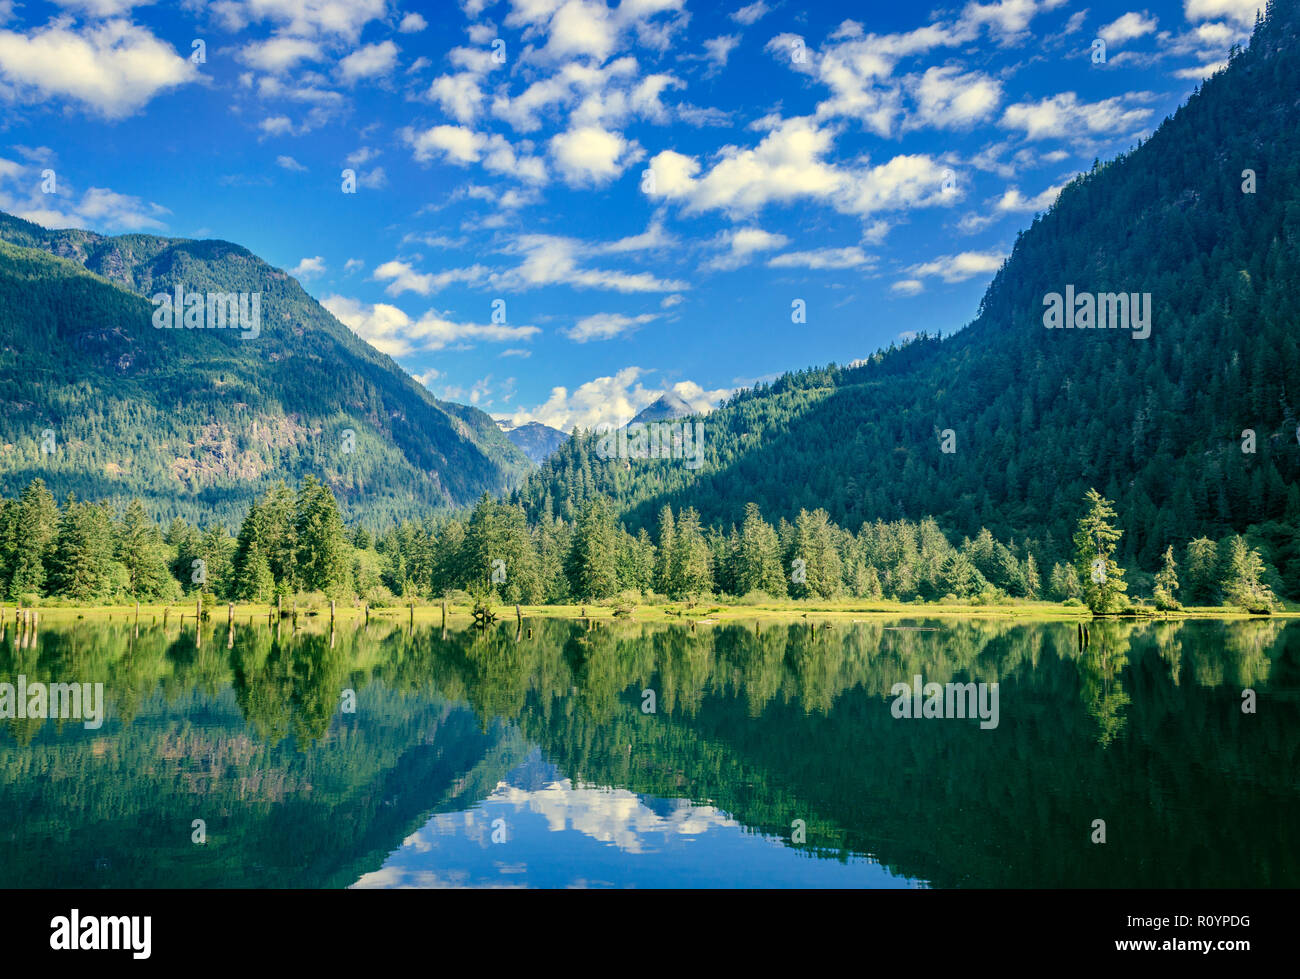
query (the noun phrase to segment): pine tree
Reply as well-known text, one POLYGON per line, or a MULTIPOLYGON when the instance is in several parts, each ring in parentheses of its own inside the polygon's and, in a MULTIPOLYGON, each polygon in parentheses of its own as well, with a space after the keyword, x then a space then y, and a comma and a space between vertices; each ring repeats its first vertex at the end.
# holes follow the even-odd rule
POLYGON ((297 548, 296 574, 301 587, 310 591, 320 591, 332 597, 350 592, 351 556, 342 521, 333 492, 313 476, 308 475, 302 482, 295 505, 294 532, 297 548))
POLYGON ((1124 571, 1116 562, 1113 556, 1122 533, 1111 524, 1116 515, 1112 502, 1090 488, 1084 499, 1090 509, 1079 521, 1073 540, 1076 555, 1075 568, 1084 589, 1084 601, 1095 614, 1113 613, 1124 609, 1127 586, 1124 580, 1124 571))
POLYGON ((655 574, 655 587, 658 592, 665 595, 672 595, 680 592, 679 583, 673 577, 673 558, 677 537, 674 515, 671 506, 664 506, 660 512, 659 519, 655 574))
POLYGON ((18 500, 13 535, 8 597, 19 601, 25 595, 42 593, 46 585, 47 565, 51 559, 60 523, 58 506, 42 480, 37 478, 30 483, 18 500))
POLYGON ((1202 537, 1190 541, 1187 548, 1186 563, 1186 585, 1185 596, 1188 603, 1194 605, 1207 605, 1215 601, 1217 587, 1219 580, 1219 561, 1217 544, 1212 540, 1202 537))
POLYGON ((1223 592, 1228 601, 1248 611, 1255 612, 1271 611, 1277 603, 1272 591, 1262 580, 1266 570, 1265 564, 1257 549, 1250 548, 1242 535, 1236 535, 1230 540, 1226 572, 1222 587, 1223 592))
POLYGON ((762 518, 758 505, 751 502, 746 505, 744 521, 740 530, 736 561, 736 594, 743 596, 756 591, 775 597, 787 597, 787 583, 781 562, 780 543, 775 529, 762 518))
POLYGON ((703 533, 698 512, 693 508, 687 508, 681 512, 678 518, 669 577, 674 590, 668 594, 676 598, 695 598, 709 594, 714 590, 711 569, 711 553, 703 533))
POLYGON ((573 537, 570 555, 569 576, 575 596, 581 599, 597 601, 610 597, 617 593, 618 583, 615 549, 616 532, 608 501, 602 496, 593 496, 584 503, 573 537))
POLYGON ((151 600, 164 594, 170 578, 164 555, 164 544, 161 533, 145 512, 142 502, 137 499, 130 502, 117 528, 116 558, 126 571, 129 594, 137 600, 151 600))
POLYGON ((1182 607, 1177 600, 1176 594, 1179 589, 1173 545, 1169 545, 1164 553, 1162 570, 1155 575, 1154 590, 1154 597, 1157 608, 1164 610, 1176 610, 1182 607))

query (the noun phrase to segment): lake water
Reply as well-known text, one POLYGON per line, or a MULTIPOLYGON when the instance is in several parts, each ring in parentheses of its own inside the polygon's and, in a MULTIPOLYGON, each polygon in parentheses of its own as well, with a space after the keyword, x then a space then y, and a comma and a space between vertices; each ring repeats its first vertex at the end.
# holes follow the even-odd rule
POLYGON ((379 622, 362 627, 302 619, 301 628, 210 624, 197 644, 192 625, 77 621, 16 635, 10 617, 0 644, 0 683, 103 683, 106 716, 101 727, 28 717, 0 720, 0 887, 756 886, 761 887, 1300 887, 1300 625, 1281 621, 1093 623, 1090 644, 1081 650, 1075 624, 924 620, 677 626, 530 620, 531 638, 512 623, 482 632, 379 622), (997 726, 973 717, 901 717, 894 684, 997 683, 997 726))

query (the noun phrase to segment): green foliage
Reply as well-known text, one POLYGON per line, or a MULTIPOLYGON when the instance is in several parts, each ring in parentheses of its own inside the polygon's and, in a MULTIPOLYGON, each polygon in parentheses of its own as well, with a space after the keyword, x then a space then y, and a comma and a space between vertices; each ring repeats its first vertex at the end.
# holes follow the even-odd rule
POLYGON ((130 235, 111 239, 85 231, 52 231, 0 213, 0 417, 0 495, 13 495, 39 474, 59 499, 71 492, 121 508, 137 496, 155 518, 238 521, 250 494, 263 493, 281 476, 295 482, 311 472, 329 484, 349 516, 374 525, 469 504, 481 492, 507 490, 532 467, 485 412, 439 401, 388 357, 371 348, 304 292, 297 282, 234 244, 130 235), (248 341, 228 329, 155 330, 149 297, 179 285, 187 292, 260 293, 261 333, 248 341))
POLYGON ((1085 497, 1088 509, 1078 523, 1073 539, 1076 554, 1075 567, 1079 579, 1083 584, 1083 600, 1095 614, 1108 614, 1121 611, 1126 607, 1124 571, 1114 559, 1117 543, 1123 534, 1110 523, 1117 516, 1113 504, 1094 489, 1089 489, 1085 497))
MULTIPOLYGON (((652 528, 664 507, 697 509, 705 526, 741 524, 750 501, 773 521, 822 508, 841 526, 932 516, 947 533, 961 538, 986 528, 1024 561, 1012 540, 1031 533, 1043 562, 1072 562, 1068 547, 1080 497, 1092 486, 1116 502, 1124 563, 1155 569, 1168 545, 1270 525, 1264 557, 1279 568, 1286 594, 1300 596, 1300 460, 1294 435, 1300 416, 1300 337, 1300 101, 1300 44, 1293 15, 1282 11, 1258 29, 1250 47, 1214 76, 1143 144, 1067 184, 1055 205, 1020 236, 969 326, 946 338, 924 335, 853 364, 798 371, 735 395, 706 417, 704 465, 695 471, 668 460, 600 459, 592 434, 575 433, 520 490, 519 497, 533 519, 545 512, 571 521, 589 495, 606 494, 629 529, 652 528), (1046 330, 1042 299, 1071 282, 1093 291, 1150 292, 1154 303, 1151 337, 1136 342, 1125 330, 1046 330), (957 453, 942 453, 934 432, 939 418, 958 432, 957 453), (1237 434, 1248 426, 1258 433, 1256 453, 1243 453, 1237 434), (1242 193, 1242 169, 1257 171, 1260 192, 1242 193)), ((986 555, 972 555, 980 574, 1004 577, 1013 596, 1035 592, 1027 569, 994 571, 986 555)), ((1189 568, 1190 603, 1206 598, 1189 568)), ((912 592, 912 584, 898 580, 886 590, 912 592)))

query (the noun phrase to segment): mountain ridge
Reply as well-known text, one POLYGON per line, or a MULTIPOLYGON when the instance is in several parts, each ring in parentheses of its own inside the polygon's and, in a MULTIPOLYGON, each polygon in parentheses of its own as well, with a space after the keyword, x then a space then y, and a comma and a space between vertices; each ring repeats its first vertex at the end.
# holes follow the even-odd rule
POLYGON ((1001 539, 1034 537, 1051 553, 1063 550, 1085 490, 1093 486, 1118 502, 1125 554, 1150 567, 1168 543, 1253 527, 1300 581, 1300 555, 1289 541, 1300 522, 1300 450, 1294 437, 1300 418, 1300 354, 1292 325, 1300 320, 1300 115, 1297 4, 1276 2, 1250 42, 1136 148, 1071 180, 1052 207, 1021 232, 968 325, 947 337, 925 335, 876 353, 857 366, 808 368, 734 395, 705 419, 705 465, 695 472, 666 460, 600 460, 590 434, 564 445, 515 496, 535 518, 547 510, 571 520, 591 494, 608 495, 630 530, 652 527, 662 506, 695 507, 705 525, 739 524, 750 500, 774 519, 821 508, 842 525, 934 515, 945 529, 973 536, 985 525, 1001 539), (1126 330, 1045 330, 1045 300, 1073 283, 1080 292, 1152 294, 1152 334, 1143 340, 1126 330), (1247 192, 1247 171, 1258 177, 1258 193, 1247 192), (1243 453, 1245 431, 1258 436, 1243 453))
POLYGON ((316 471, 332 485, 346 511, 373 517, 416 517, 469 503, 484 491, 500 492, 515 484, 530 467, 524 457, 480 410, 439 401, 388 357, 357 337, 303 290, 296 280, 235 243, 141 235, 107 236, 77 229, 57 232, 0 212, 0 286, 9 300, 0 323, 4 376, 0 399, 9 409, 0 432, 0 488, 12 494, 40 474, 60 496, 69 491, 114 501, 141 494, 161 517, 201 512, 233 520, 268 483, 316 471), (189 293, 259 293, 262 318, 260 336, 247 342, 229 330, 154 330, 149 295, 179 286, 189 293), (62 384, 51 392, 24 381, 18 367, 30 365, 38 352, 59 366, 44 378, 62 384), (150 373, 156 384, 130 388, 133 407, 118 397, 129 380, 150 373), (53 431, 56 447, 75 454, 40 451, 40 433, 53 431), (122 444, 141 449, 156 469, 151 473, 134 450, 113 459, 122 444), (184 371, 192 372, 190 387, 200 406, 186 405, 184 371), (108 311, 111 330, 85 329, 108 311), (53 282, 65 284, 77 298, 63 296, 53 282), (32 289, 41 291, 43 306, 32 302, 32 289), (175 399, 175 409, 158 400, 165 394, 175 399), (185 423, 165 420, 179 412, 185 423))

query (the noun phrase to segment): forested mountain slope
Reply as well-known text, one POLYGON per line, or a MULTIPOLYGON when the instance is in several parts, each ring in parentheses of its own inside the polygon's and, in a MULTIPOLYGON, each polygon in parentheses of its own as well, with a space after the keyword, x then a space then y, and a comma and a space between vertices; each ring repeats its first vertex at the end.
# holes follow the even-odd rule
POLYGON ((506 490, 528 470, 528 463, 483 411, 437 401, 389 358, 364 343, 306 294, 295 280, 235 244, 133 235, 106 237, 84 231, 54 231, 0 213, 0 495, 15 497, 32 478, 40 476, 60 499, 66 493, 120 504, 138 495, 156 516, 237 522, 253 498, 277 480, 315 473, 331 484, 345 511, 377 525, 467 503, 482 493, 506 490), (260 331, 249 340, 233 329, 155 329, 150 295, 173 292, 178 285, 187 293, 260 293, 260 331))
POLYGON ((566 518, 594 491, 612 496, 631 530, 652 525, 662 505, 695 506, 706 524, 740 523, 746 501, 755 501, 771 519, 823 506, 840 525, 934 515, 947 530, 973 535, 984 525, 1000 537, 1042 541, 1049 553, 1066 545, 1086 490, 1093 486, 1118 503, 1125 555, 1151 568, 1167 544, 1254 526, 1280 568, 1290 560, 1300 511, 1298 423, 1300 414, 1300 57, 1297 3, 1276 3, 1247 50, 1238 53, 1142 145, 1070 182, 1053 208, 1021 233, 969 326, 945 338, 927 337, 877 354, 858 366, 801 371, 739 395, 705 418, 706 463, 694 472, 677 460, 600 459, 595 436, 575 437, 538 471, 518 496, 534 515, 550 510, 566 518), (1045 329, 1045 298, 1069 287, 1076 293, 1151 294, 1151 335, 1137 340, 1138 329, 1045 329))

